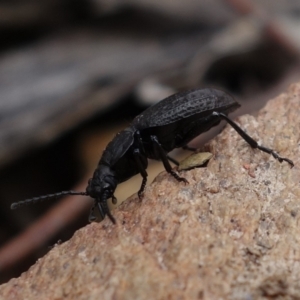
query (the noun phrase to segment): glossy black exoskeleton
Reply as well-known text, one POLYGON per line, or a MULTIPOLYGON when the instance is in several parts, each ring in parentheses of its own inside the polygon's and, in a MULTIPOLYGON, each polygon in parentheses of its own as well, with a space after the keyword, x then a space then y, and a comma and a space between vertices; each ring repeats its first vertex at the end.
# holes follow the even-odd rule
POLYGON ((34 198, 12 204, 12 209, 36 202, 65 195, 88 195, 94 199, 94 204, 91 209, 90 221, 95 221, 94 210, 97 206, 103 219, 107 214, 114 224, 115 220, 111 214, 106 201, 112 197, 113 204, 117 202, 114 193, 118 184, 127 180, 140 172, 143 179, 138 195, 141 199, 147 180, 147 173, 148 159, 161 160, 167 172, 179 181, 187 182, 185 178, 179 176, 172 168, 169 161, 178 164, 174 159, 168 156, 169 152, 175 148, 186 147, 189 142, 197 136, 217 125, 223 120, 228 122, 250 146, 270 154, 280 162, 287 161, 292 167, 294 162, 280 156, 273 150, 260 145, 241 129, 237 124, 226 116, 241 106, 232 97, 221 90, 205 88, 207 89, 197 89, 175 94, 161 101, 147 109, 135 118, 129 127, 118 133, 115 137, 107 146, 92 177, 89 181, 85 192, 66 191, 34 198))

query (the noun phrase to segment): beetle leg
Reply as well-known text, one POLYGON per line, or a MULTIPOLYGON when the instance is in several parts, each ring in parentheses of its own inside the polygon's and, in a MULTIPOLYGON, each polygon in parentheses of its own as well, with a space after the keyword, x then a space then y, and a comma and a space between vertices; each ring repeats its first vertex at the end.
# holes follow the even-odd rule
POLYGON ((143 194, 147 181, 147 177, 148 175, 144 166, 141 160, 142 159, 141 156, 140 152, 138 148, 136 148, 135 150, 134 148, 133 154, 136 164, 143 179, 142 182, 141 186, 138 192, 138 196, 140 200, 143 198, 143 194))
POLYGON ((271 155, 280 162, 287 161, 293 168, 294 164, 290 159, 281 157, 280 155, 273 150, 260 145, 243 130, 233 121, 226 116, 225 114, 217 112, 213 112, 212 114, 221 118, 228 122, 237 132, 252 148, 256 148, 271 155))
POLYGON ((169 161, 173 162, 175 165, 179 166, 179 162, 177 161, 173 158, 168 155, 166 155, 169 161))
POLYGON ((145 177, 143 177, 142 183, 140 188, 138 192, 138 196, 140 200, 143 198, 144 190, 146 186, 147 181, 147 177, 143 178, 145 177))
POLYGON ((181 181, 185 183, 189 183, 188 182, 185 178, 181 177, 175 172, 173 171, 171 166, 168 160, 168 157, 158 140, 156 136, 151 136, 151 139, 153 143, 156 150, 157 150, 160 157, 167 172, 171 174, 176 180, 181 181))

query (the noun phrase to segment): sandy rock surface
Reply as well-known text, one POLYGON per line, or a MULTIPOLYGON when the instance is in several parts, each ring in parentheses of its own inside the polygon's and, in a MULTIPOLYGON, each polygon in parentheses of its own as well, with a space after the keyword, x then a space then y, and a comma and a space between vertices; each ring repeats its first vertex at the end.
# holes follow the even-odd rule
POLYGON ((300 83, 291 86, 286 93, 269 102, 256 118, 246 115, 236 120, 250 135, 266 147, 270 147, 294 161, 295 167, 291 169, 287 162, 280 163, 271 156, 258 150, 254 150, 229 126, 206 147, 213 155, 207 167, 179 172, 190 184, 179 183, 166 172, 159 174, 153 183, 147 188, 142 203, 135 194, 113 212, 118 224, 114 226, 107 217, 102 223, 89 225, 76 232, 71 240, 55 247, 20 277, 0 286, 0 299, 188 299, 300 299, 300 129, 299 122, 300 100, 300 83))

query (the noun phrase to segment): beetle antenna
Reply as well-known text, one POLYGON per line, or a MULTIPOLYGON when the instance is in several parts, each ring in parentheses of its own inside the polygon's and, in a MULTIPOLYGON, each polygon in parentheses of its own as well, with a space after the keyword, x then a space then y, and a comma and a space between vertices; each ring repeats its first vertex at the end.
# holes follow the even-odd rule
POLYGON ((71 191, 62 191, 57 193, 44 195, 42 196, 32 198, 17 202, 13 203, 12 202, 11 208, 12 210, 25 206, 37 203, 37 202, 41 202, 46 200, 55 199, 62 196, 69 195, 80 195, 84 196, 88 195, 87 192, 78 192, 70 190, 71 191))

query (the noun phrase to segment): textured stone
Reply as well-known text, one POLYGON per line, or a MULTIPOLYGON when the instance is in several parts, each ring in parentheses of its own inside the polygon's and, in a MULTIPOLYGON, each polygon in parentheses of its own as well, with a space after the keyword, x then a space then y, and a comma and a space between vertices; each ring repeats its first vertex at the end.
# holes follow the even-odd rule
POLYGON ((207 167, 180 172, 189 182, 188 186, 178 182, 166 172, 161 172, 146 190, 144 199, 140 202, 135 194, 113 212, 118 224, 114 226, 107 217, 102 223, 89 225, 76 232, 71 240, 55 247, 19 278, 13 279, 0 287, 1 299, 263 299, 278 298, 283 299, 300 298, 300 163, 299 158, 300 136, 299 124, 300 84, 290 86, 288 92, 279 96, 260 111, 257 118, 247 115, 239 118, 237 122, 253 137, 266 147, 274 148, 283 156, 294 160, 295 166, 292 170, 286 162, 280 163, 271 156, 258 150, 254 150, 229 126, 206 146, 213 155, 207 167))

